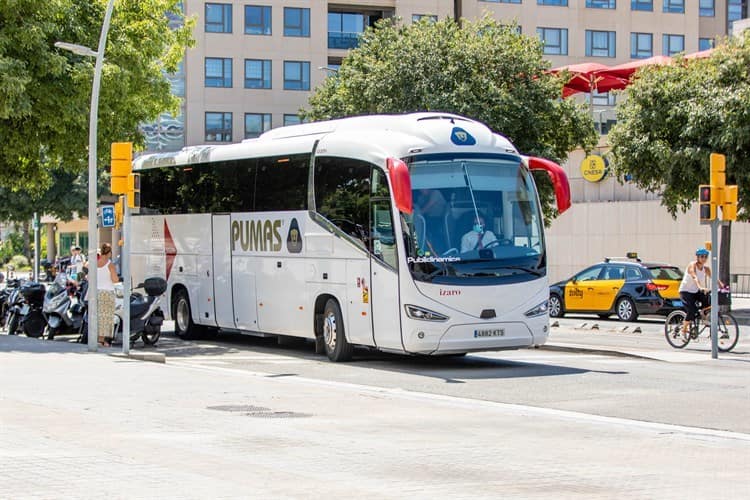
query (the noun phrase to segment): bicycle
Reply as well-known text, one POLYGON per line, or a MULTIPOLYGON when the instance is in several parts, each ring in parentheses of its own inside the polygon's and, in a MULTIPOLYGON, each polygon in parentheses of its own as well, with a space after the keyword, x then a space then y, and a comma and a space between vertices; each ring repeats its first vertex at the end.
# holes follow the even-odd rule
MULTIPOLYGON (((675 348, 683 348, 691 341, 697 341, 699 337, 704 331, 708 330, 708 336, 710 340, 710 305, 704 308, 699 301, 698 306, 699 312, 689 325, 688 332, 682 333, 683 323, 687 315, 684 310, 676 310, 669 314, 665 320, 665 336, 669 344, 675 348)), ((736 345, 739 338, 739 327, 737 321, 731 314, 720 311, 718 315, 718 350, 722 352, 730 352, 736 345)))

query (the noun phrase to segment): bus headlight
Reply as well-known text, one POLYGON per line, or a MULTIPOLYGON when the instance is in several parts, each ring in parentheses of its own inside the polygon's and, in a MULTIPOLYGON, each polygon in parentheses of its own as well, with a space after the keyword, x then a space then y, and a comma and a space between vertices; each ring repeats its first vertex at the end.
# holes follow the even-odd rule
POLYGON ((548 313, 548 300, 544 301, 533 308, 525 312, 524 315, 527 317, 534 317, 543 315, 548 313))
POLYGON ((404 306, 408 317, 412 319, 422 320, 427 321, 445 321, 449 319, 449 317, 439 313, 420 307, 413 305, 408 305, 408 304, 404 306))

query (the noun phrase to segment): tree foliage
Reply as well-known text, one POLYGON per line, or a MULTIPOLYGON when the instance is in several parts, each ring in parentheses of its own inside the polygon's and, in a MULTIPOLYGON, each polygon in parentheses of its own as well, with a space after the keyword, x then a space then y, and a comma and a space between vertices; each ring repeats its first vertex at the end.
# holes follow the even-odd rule
MULTIPOLYGON (((450 112, 476 119, 509 138, 522 153, 561 160, 572 150, 580 146, 587 150, 593 147, 596 138, 592 118, 574 101, 560 99, 562 83, 558 78, 547 73, 550 64, 542 58, 542 47, 538 39, 518 34, 514 25, 504 27, 489 17, 472 23, 465 20, 461 26, 449 19, 432 23, 425 20, 405 26, 394 20, 381 20, 375 29, 369 29, 361 36, 359 46, 348 54, 337 73, 326 79, 310 98, 309 108, 301 112, 307 120, 320 120, 367 114, 437 111, 450 112)), ((545 174, 537 178, 546 213, 551 214, 552 188, 545 174)))
MULTIPOLYGON (((37 211, 54 211, 60 199, 53 193, 59 181, 70 187, 87 168, 89 115, 94 59, 53 47, 57 40, 97 49, 107 0, 6 0, 0 3, 0 183, 4 197, 14 193, 34 204, 37 211), (53 202, 51 206, 40 205, 46 198, 53 202)), ((110 142, 127 141, 142 145, 143 139, 138 129, 139 124, 153 120, 163 111, 177 111, 180 102, 171 92, 166 73, 175 72, 186 48, 191 45, 192 22, 188 21, 181 27, 171 27, 167 12, 174 19, 182 16, 178 0, 119 0, 115 2, 106 50, 100 90, 98 132, 98 165, 108 164, 110 142)), ((22 218, 13 214, 2 214, 16 221, 22 218)), ((82 202, 76 209, 85 208, 85 197, 82 202)))
POLYGON ((709 156, 713 151, 727 156, 727 183, 739 185, 739 219, 748 220, 750 198, 745 194, 750 187, 750 41, 746 38, 734 38, 716 49, 710 58, 692 60, 678 59, 673 65, 648 67, 639 72, 634 82, 628 89, 626 100, 618 107, 618 121, 609 134, 615 173, 622 179, 628 176, 640 188, 661 194, 663 204, 672 215, 686 211, 697 198, 698 184, 708 184, 710 175, 709 156))

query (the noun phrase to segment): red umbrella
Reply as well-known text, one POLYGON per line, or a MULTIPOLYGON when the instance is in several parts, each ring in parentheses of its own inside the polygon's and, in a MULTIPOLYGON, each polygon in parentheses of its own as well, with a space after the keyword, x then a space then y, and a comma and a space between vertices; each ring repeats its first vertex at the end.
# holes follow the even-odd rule
POLYGON ((550 72, 554 74, 560 73, 566 71, 572 75, 570 80, 563 86, 563 97, 567 97, 578 92, 607 92, 612 90, 625 88, 628 82, 624 79, 614 76, 606 74, 605 70, 610 68, 600 63, 579 63, 552 69, 550 72))
POLYGON ((667 65, 672 64, 673 60, 670 57, 659 55, 644 59, 642 59, 633 61, 608 68, 599 73, 627 80, 639 69, 645 66, 654 65, 667 65))
POLYGON ((711 56, 715 49, 711 48, 705 50, 685 55, 684 58, 687 59, 696 59, 707 58, 711 56))

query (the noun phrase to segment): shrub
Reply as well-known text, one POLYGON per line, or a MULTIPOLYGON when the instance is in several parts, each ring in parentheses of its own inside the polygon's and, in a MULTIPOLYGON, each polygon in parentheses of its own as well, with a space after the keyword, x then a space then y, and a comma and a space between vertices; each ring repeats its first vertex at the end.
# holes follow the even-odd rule
POLYGON ((9 264, 13 266, 17 271, 23 269, 30 268, 29 259, 22 255, 14 255, 10 260, 9 264))

